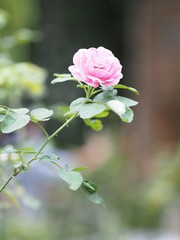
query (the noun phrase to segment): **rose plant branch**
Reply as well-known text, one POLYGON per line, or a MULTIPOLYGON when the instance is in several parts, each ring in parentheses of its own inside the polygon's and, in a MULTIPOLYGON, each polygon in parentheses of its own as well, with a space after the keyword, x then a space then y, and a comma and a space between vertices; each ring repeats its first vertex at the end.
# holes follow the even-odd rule
MULTIPOLYGON (((70 122, 74 120, 78 113, 76 113, 61 126, 50 136, 49 136, 47 132, 41 124, 40 124, 36 121, 32 119, 30 120, 33 122, 37 124, 42 130, 45 134, 47 138, 47 139, 40 148, 39 150, 34 156, 31 160, 29 160, 27 164, 29 165, 30 164, 35 160, 36 160, 38 156, 48 143, 51 139, 58 135, 59 132, 63 130, 63 128, 65 128, 70 122)), ((0 192, 2 192, 2 191, 13 178, 14 176, 18 175, 21 171, 21 169, 19 168, 17 169, 14 170, 14 171, 4 184, 0 187, 0 192)), ((86 96, 89 97, 91 94, 91 90, 90 87, 88 92, 86 92, 86 96)), ((52 160, 51 162, 55 164, 52 160)))
POLYGON ((66 126, 68 126, 69 123, 74 120, 77 115, 77 113, 76 113, 61 126, 50 136, 48 138, 44 143, 39 150, 35 155, 29 162, 28 160, 28 164, 29 164, 35 160, 36 160, 38 156, 44 148, 49 142, 51 139, 58 135, 59 132, 63 130, 66 126))
MULTIPOLYGON (((36 160, 39 155, 42 151, 52 138, 53 138, 58 135, 59 132, 63 130, 63 128, 65 128, 70 122, 74 120, 77 115, 77 113, 75 114, 69 119, 60 127, 50 136, 47 139, 43 144, 38 151, 34 156, 32 159, 27 162, 27 165, 31 164, 32 162, 36 160)), ((2 191, 13 178, 14 177, 20 173, 21 172, 21 168, 17 168, 19 169, 15 169, 14 171, 4 184, 1 186, 0 191, 1 193, 2 191)))
POLYGON ((75 191, 81 187, 89 200, 95 203, 102 204, 103 206, 103 200, 97 192, 98 188, 96 184, 84 179, 79 171, 85 170, 85 167, 80 167, 70 170, 69 166, 62 167, 56 162, 60 158, 53 154, 44 154, 42 151, 50 141, 53 138, 65 128, 71 122, 76 118, 79 117, 83 120, 85 124, 93 130, 98 131, 102 130, 103 126, 102 119, 108 117, 110 111, 114 112, 123 122, 130 123, 133 119, 134 115, 131 108, 139 103, 129 98, 118 95, 118 89, 128 90, 138 95, 137 89, 120 84, 118 83, 123 76, 122 73, 122 67, 118 59, 113 54, 111 51, 102 47, 98 48, 80 49, 74 54, 73 61, 74 65, 69 67, 70 74, 54 74, 56 78, 50 83, 54 84, 69 81, 77 82, 77 87, 83 89, 86 97, 80 97, 76 99, 68 106, 63 107, 64 116, 67 120, 53 133, 49 135, 46 130, 40 122, 49 121, 54 112, 46 108, 40 108, 30 111, 26 108, 12 109, 6 106, 0 105, 0 114, 1 130, 3 134, 8 134, 26 126, 31 121, 39 126, 46 136, 46 140, 45 141, 37 152, 28 148, 16 149, 12 146, 8 146, 4 148, 0 149, 0 154, 4 153, 8 154, 15 153, 19 154, 19 158, 13 163, 14 170, 11 175, 0 188, 0 192, 2 192, 16 175, 23 171, 27 171, 29 169, 29 165, 34 161, 39 160, 39 162, 47 161, 57 166, 60 178, 65 181, 70 189, 75 191), (32 158, 26 162, 24 160, 24 154, 33 154, 32 158))
POLYGON ((36 121, 31 119, 31 121, 38 125, 45 134, 47 139, 49 138, 49 135, 45 129, 40 123, 36 121))

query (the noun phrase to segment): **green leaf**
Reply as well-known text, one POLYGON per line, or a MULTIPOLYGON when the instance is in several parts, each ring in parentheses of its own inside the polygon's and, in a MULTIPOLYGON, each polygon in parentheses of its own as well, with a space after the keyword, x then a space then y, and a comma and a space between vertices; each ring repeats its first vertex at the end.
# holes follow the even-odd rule
POLYGON ((83 171, 87 169, 88 168, 84 166, 80 166, 80 167, 75 168, 71 171, 80 172, 78 171, 83 171))
POLYGON ((3 108, 0 107, 0 122, 1 122, 5 119, 7 112, 7 110, 3 108))
POLYGON ((23 148, 18 148, 18 151, 24 154, 34 154, 37 152, 33 149, 35 148, 31 148, 25 147, 23 148))
POLYGON ((53 159, 48 155, 44 155, 39 158, 39 162, 49 162, 53 159))
POLYGON ((62 179, 67 183, 69 188, 74 191, 76 191, 81 185, 83 181, 83 177, 82 176, 79 172, 73 171, 62 169, 62 171, 60 168, 59 173, 59 174, 61 178, 62 179))
POLYGON ((18 169, 18 168, 22 167, 22 161, 20 160, 15 160, 17 161, 13 161, 13 167, 14 169, 18 169))
POLYGON ((50 110, 46 108, 39 108, 32 110, 30 113, 32 119, 38 121, 48 121, 53 114, 53 110, 50 110))
POLYGON ((22 169, 23 163, 22 159, 19 154, 18 156, 17 154, 17 158, 15 159, 11 158, 13 159, 10 158, 11 161, 14 169, 14 172, 20 171, 22 169))
POLYGON ((108 116, 109 114, 109 112, 106 108, 106 110, 99 114, 95 115, 95 118, 104 118, 108 116))
POLYGON ((69 112, 70 112, 70 110, 69 106, 61 105, 62 106, 58 106, 58 110, 60 111, 55 111, 54 114, 54 118, 61 121, 61 120, 64 121, 65 114, 69 112))
POLYGON ((55 72, 54 76, 58 77, 56 78, 55 79, 51 81, 51 84, 59 83, 69 81, 73 81, 71 80, 76 81, 76 79, 69 74, 56 74, 55 72))
POLYGON ((129 108, 126 108, 126 112, 121 116, 121 120, 127 123, 131 123, 133 119, 134 115, 133 111, 129 108))
POLYGON ((70 110, 69 106, 60 106, 58 107, 59 109, 60 110, 64 112, 68 112, 70 110))
POLYGON ((6 115, 2 114, 0 114, 0 122, 1 122, 5 119, 6 115))
POLYGON ((0 114, 6 114, 8 109, 7 109, 0 107, 0 114))
POLYGON ((81 107, 82 107, 85 102, 90 100, 91 102, 92 100, 81 97, 82 98, 79 98, 73 101, 70 105, 70 112, 78 112, 80 108, 81 107))
POLYGON ((101 121, 96 119, 97 120, 85 119, 84 120, 85 124, 93 129, 93 130, 98 131, 102 130, 103 126, 101 121))
POLYGON ((94 193, 96 191, 94 187, 93 187, 87 182, 83 182, 83 186, 87 187, 85 188, 89 190, 86 190, 90 193, 94 193))
POLYGON ((57 154, 51 153, 51 159, 55 161, 58 160, 60 160, 60 156, 55 155, 57 154))
POLYGON ((83 105, 79 110, 80 117, 83 119, 88 119, 93 117, 98 114, 99 114, 105 110, 106 108, 106 106, 102 104, 93 103, 90 103, 83 105))
POLYGON ((29 109, 25 108, 19 108, 17 109, 12 109, 13 111, 21 115, 24 115, 28 113, 29 111, 29 109))
POLYGON ((64 113, 64 117, 68 119, 72 117, 74 114, 74 113, 69 111, 69 112, 64 113))
POLYGON ((0 154, 7 153, 5 154, 14 153, 20 152, 19 151, 15 149, 12 145, 9 145, 1 149, 0 150, 0 154))
POLYGON ((118 84, 113 87, 115 88, 122 89, 126 89, 130 91, 135 93, 135 94, 139 95, 139 92, 134 88, 126 86, 121 84, 118 84))
POLYGON ((11 110, 10 109, 6 116, 1 125, 1 131, 4 133, 10 133, 21 128, 25 126, 29 123, 30 119, 31 118, 27 115, 22 115, 18 113, 11 110))
POLYGON ((52 152, 50 156, 46 154, 41 156, 39 159, 39 162, 51 162, 60 167, 61 168, 56 162, 58 160, 60 160, 60 157, 53 153, 52 152))
POLYGON ((88 188, 83 185, 82 184, 82 188, 87 198, 92 202, 96 204, 100 204, 104 207, 105 207, 103 198, 99 195, 96 191, 91 193, 88 188))
POLYGON ((93 193, 97 191, 98 187, 96 184, 90 181, 86 180, 84 180, 83 183, 84 188, 86 188, 86 189, 89 193, 93 193))
POLYGON ((94 97, 93 101, 96 102, 100 102, 105 103, 109 101, 114 99, 117 95, 117 90, 115 89, 111 89, 109 90, 105 90, 101 93, 100 93, 94 97))
POLYGON ((125 97, 117 96, 116 99, 123 103, 126 107, 136 106, 138 103, 138 102, 131 99, 125 97))
POLYGON ((118 100, 111 100, 106 103, 109 108, 120 117, 125 113, 126 109, 124 104, 118 100))

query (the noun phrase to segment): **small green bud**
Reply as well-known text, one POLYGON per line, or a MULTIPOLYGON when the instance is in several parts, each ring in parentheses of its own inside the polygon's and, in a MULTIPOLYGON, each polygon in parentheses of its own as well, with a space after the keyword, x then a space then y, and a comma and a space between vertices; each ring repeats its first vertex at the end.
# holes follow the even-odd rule
POLYGON ((18 175, 21 171, 21 167, 17 167, 19 168, 15 168, 14 171, 13 176, 14 176, 18 175))

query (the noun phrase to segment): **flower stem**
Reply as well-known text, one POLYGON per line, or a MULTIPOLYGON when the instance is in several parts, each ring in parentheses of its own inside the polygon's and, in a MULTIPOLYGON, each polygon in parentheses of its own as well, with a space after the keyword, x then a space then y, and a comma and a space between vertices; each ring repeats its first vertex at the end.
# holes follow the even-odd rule
POLYGON ((103 90, 101 89, 98 90, 91 93, 93 94, 91 96, 95 95, 97 93, 101 92, 103 90))
POLYGON ((32 122, 38 125, 45 134, 47 139, 49 138, 49 136, 47 132, 43 126, 38 122, 31 119, 32 122))
POLYGON ((12 174, 11 175, 3 185, 1 186, 0 191, 1 192, 6 186, 13 178, 14 177, 14 173, 12 174))
POLYGON ((50 162, 52 163, 62 170, 63 169, 60 165, 55 162, 56 161, 51 160, 50 162))
POLYGON ((29 164, 34 161, 41 152, 51 139, 55 137, 55 135, 56 137, 58 133, 64 128, 73 120, 74 120, 74 119, 77 115, 77 113, 76 113, 70 118, 61 126, 51 135, 50 135, 46 141, 44 143, 39 150, 34 156, 31 160, 28 161, 28 165, 29 164))
MULTIPOLYGON (((57 136, 57 134, 61 131, 72 121, 77 117, 78 113, 75 113, 72 117, 68 119, 65 123, 58 128, 52 135, 48 136, 48 137, 44 143, 43 144, 38 151, 31 160, 30 160, 26 163, 29 164, 35 160, 36 160, 38 156, 44 148, 49 142, 50 140, 56 136, 57 136)), ((13 178, 15 176, 19 174, 20 172, 20 171, 16 173, 14 171, 9 178, 7 180, 0 188, 0 192, 2 192, 3 188, 4 190, 5 188, 8 184, 13 178)))
POLYGON ((88 85, 88 90, 87 88, 88 91, 86 93, 86 98, 91 98, 92 94, 94 90, 94 88, 93 87, 88 85))

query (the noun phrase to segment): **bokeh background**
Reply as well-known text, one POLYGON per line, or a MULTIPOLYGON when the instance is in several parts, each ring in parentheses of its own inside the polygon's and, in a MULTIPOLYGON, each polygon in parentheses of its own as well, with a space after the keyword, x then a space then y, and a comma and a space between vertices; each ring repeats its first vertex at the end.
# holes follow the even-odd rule
MULTIPOLYGON (((61 154, 63 163, 67 162, 71 166, 86 165, 89 169, 83 174, 98 183, 100 187, 99 191, 105 200, 106 208, 91 204, 80 191, 75 193, 68 190, 55 173, 55 169, 47 164, 33 165, 31 170, 26 174, 17 177, 18 190, 17 195, 21 201, 7 204, 1 198, 0 229, 1 239, 16 240, 56 239, 81 240, 132 240, 161 239, 175 240, 180 238, 180 149, 179 144, 180 110, 180 1, 176 0, 72 0, 0 0, 0 8, 7 11, 8 24, 1 32, 1 53, 9 55, 14 62, 32 62, 44 69, 43 76, 47 76, 46 81, 41 80, 43 94, 34 94, 39 85, 29 87, 31 94, 3 95, 0 100, 12 105, 20 104, 24 106, 47 106, 55 108, 59 105, 68 104, 77 97, 81 95, 81 90, 76 88, 73 83, 65 83, 54 86, 50 84, 55 72, 66 74, 68 66, 72 64, 72 56, 80 48, 85 48, 103 46, 111 50, 120 61, 123 66, 123 76, 122 83, 136 88, 140 91, 140 96, 135 96, 131 93, 123 91, 119 93, 139 101, 139 105, 134 108, 135 117, 132 124, 121 123, 118 118, 114 115, 104 122, 104 130, 99 133, 95 133, 85 127, 79 119, 60 135, 46 151, 53 151, 61 154), (14 45, 12 39, 4 38, 23 28, 34 30, 25 34, 25 39, 14 45)), ((29 126, 26 134, 22 132, 17 136, 1 136, 1 146, 10 143, 20 144, 23 136, 28 134, 27 144, 38 145, 43 137, 34 126, 29 126)), ((45 124, 50 133, 56 129, 60 116, 56 115, 56 119, 45 124)), ((1 161, 2 170, 5 162, 1 161)), ((3 94, 5 89, 0 85, 3 94)))

